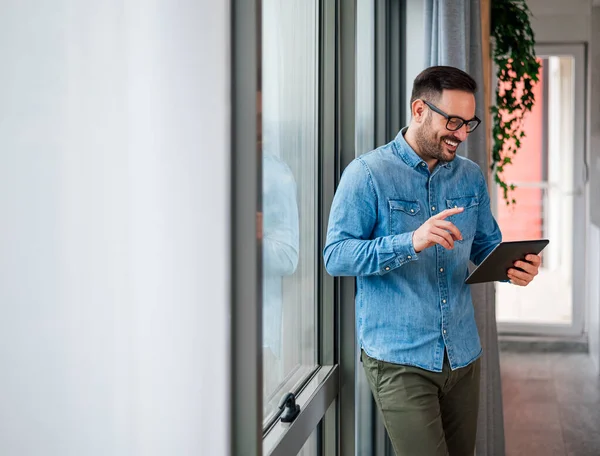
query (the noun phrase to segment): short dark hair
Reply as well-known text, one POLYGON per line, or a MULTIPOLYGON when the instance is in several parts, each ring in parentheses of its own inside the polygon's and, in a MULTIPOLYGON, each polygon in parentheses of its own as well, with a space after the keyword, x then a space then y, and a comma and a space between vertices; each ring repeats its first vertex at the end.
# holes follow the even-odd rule
POLYGON ((410 102, 411 104, 418 99, 425 99, 434 102, 437 100, 444 90, 460 90, 474 94, 477 90, 477 84, 473 78, 465 72, 457 68, 448 66, 433 66, 424 70, 415 78, 410 102))

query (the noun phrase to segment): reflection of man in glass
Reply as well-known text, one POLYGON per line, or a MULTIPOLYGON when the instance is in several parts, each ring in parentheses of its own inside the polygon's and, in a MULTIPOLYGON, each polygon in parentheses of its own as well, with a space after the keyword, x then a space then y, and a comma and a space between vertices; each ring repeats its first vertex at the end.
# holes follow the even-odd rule
MULTIPOLYGON (((272 393, 283 377, 282 350, 282 318, 283 296, 282 277, 294 274, 298 263, 299 247, 299 232, 298 209, 296 198, 296 184, 290 168, 279 156, 277 123, 265 120, 263 132, 262 187, 262 208, 263 282, 263 342, 264 390, 266 395, 272 393)), ((261 99, 259 94, 259 110, 261 103, 261 99)))

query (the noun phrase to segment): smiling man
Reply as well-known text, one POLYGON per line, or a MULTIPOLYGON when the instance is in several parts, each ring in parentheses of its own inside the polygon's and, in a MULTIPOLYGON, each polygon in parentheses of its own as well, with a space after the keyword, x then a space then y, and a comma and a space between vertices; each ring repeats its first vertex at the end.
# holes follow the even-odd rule
MULTIPOLYGON (((456 154, 460 145, 481 122, 475 115, 476 82, 467 74, 457 68, 439 66, 426 69, 415 78, 411 100, 411 122, 392 142, 357 158, 346 168, 333 201, 324 256, 326 268, 334 276, 357 276, 356 299, 357 336, 362 350, 361 357, 368 381, 397 455, 408 456, 465 456, 474 454, 479 393, 479 361, 482 351, 475 321, 469 285, 465 284, 469 260, 478 265, 501 240, 500 230, 492 215, 484 174, 475 163, 456 154)), ((509 271, 511 282, 526 286, 538 272, 540 257, 533 255, 509 271)))

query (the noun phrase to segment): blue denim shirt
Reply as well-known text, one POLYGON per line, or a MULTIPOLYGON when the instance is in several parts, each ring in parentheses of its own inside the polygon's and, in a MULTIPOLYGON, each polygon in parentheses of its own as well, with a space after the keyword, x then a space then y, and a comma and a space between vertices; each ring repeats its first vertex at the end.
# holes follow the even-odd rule
POLYGON ((331 208, 324 258, 327 271, 333 276, 356 276, 356 320, 358 342, 369 356, 387 362, 416 366, 431 371, 441 372, 446 348, 451 369, 464 367, 479 357, 481 350, 469 285, 464 283, 468 273, 469 259, 478 265, 501 240, 501 234, 490 208, 490 201, 484 176, 478 165, 458 155, 452 162, 438 164, 431 173, 426 164, 404 140, 405 128, 392 142, 357 158, 344 171, 331 208), (413 232, 429 218, 444 209, 464 206, 464 212, 447 218, 462 232, 463 241, 455 241, 454 249, 448 250, 438 245, 416 253, 412 241, 413 232))
POLYGON ((262 314, 263 322, 263 347, 268 347, 277 358, 281 358, 282 340, 283 277, 292 275, 297 268, 299 257, 299 221, 295 179, 288 165, 281 159, 265 150, 263 157, 263 179, 262 183, 263 209, 263 234, 262 238, 263 256, 263 310, 262 314))

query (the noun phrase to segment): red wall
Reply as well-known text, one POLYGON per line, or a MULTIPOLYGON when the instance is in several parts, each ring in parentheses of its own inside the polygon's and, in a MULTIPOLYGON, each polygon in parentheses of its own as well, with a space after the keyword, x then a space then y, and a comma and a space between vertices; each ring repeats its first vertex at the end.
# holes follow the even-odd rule
MULTIPOLYGON (((543 115, 543 104, 546 100, 542 100, 543 92, 543 72, 545 68, 541 67, 539 76, 540 82, 536 84, 533 90, 535 97, 535 101, 532 111, 526 114, 523 126, 523 130, 527 135, 522 141, 521 147, 516 154, 512 154, 513 163, 506 166, 503 175, 504 181, 509 184, 519 182, 539 182, 542 178, 543 115)), ((498 193, 498 208, 497 219, 505 240, 537 239, 542 237, 543 232, 542 219, 542 189, 518 187, 513 191, 509 193, 509 197, 516 199, 516 204, 506 205, 501 188, 498 193)))

